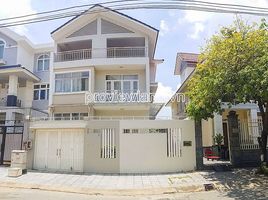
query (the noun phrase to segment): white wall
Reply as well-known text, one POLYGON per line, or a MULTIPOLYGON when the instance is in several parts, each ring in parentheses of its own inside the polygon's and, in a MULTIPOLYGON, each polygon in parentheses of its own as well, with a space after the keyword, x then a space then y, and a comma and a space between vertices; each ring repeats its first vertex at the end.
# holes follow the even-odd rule
POLYGON ((150 173, 190 171, 195 169, 196 165, 195 142, 194 122, 190 120, 109 120, 105 121, 99 120, 94 121, 55 121, 31 122, 31 129, 33 130, 48 129, 77 128, 81 128, 85 129, 85 124, 87 124, 85 133, 84 148, 84 161, 84 172, 97 173, 150 173), (155 128, 180 128, 182 133, 181 140, 181 157, 167 157, 167 133, 145 133, 129 134, 123 133, 123 129, 132 129, 134 128, 142 129, 155 128), (89 131, 95 129, 102 129, 104 128, 115 129, 115 136, 116 158, 100 158, 101 138, 101 133, 96 133, 89 131), (183 141, 192 141, 192 146, 183 146, 183 141))

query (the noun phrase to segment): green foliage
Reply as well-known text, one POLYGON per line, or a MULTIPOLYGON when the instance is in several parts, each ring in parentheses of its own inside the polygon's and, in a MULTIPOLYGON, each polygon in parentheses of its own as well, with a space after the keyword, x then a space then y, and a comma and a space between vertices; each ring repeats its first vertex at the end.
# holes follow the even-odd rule
POLYGON ((198 64, 194 75, 189 82, 188 86, 189 90, 188 94, 190 101, 187 107, 187 114, 191 117, 197 119, 206 119, 213 116, 213 113, 217 113, 221 114, 222 110, 221 108, 222 102, 229 102, 229 105, 234 104, 253 101, 260 103, 264 105, 268 100, 268 27, 266 21, 264 20, 259 24, 247 25, 241 20, 236 20, 232 26, 228 27, 223 27, 219 33, 215 35, 207 42, 206 46, 202 49, 198 64))
POLYGON ((222 134, 218 133, 213 137, 215 143, 220 146, 223 142, 224 138, 222 134))

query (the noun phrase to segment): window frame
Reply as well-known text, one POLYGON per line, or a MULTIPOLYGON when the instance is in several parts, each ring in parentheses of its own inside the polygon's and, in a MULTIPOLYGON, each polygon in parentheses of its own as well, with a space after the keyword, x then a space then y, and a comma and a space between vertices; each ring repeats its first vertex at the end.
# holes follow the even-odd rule
POLYGON ((34 84, 33 93, 33 100, 36 101, 40 101, 49 100, 50 87, 50 83, 37 83, 39 84, 34 84), (45 99, 41 99, 41 90, 45 90, 45 99), (35 99, 35 91, 38 91, 38 99, 35 99), (44 85, 46 86, 42 88, 42 85, 44 85), (37 88, 35 88, 35 86, 40 86, 37 88))
POLYGON ((3 47, 3 53, 2 58, 0 54, 0 60, 4 59, 4 54, 6 46, 6 41, 4 39, 0 38, 0 41, 4 43, 2 44, 0 44, 0 48, 3 47))
POLYGON ((36 71, 38 72, 42 72, 49 71, 50 69, 50 55, 47 53, 43 53, 45 54, 41 54, 37 57, 36 66, 36 71), (45 69, 45 60, 48 60, 48 69, 45 69), (39 68, 39 61, 42 61, 42 68, 40 71, 39 68), (46 57, 40 58, 43 56, 48 56, 46 57))
MULTIPOLYGON (((81 71, 75 71, 61 72, 55 73, 54 82, 55 87, 54 88, 54 94, 58 95, 65 94, 69 94, 84 93, 90 90, 90 84, 91 78, 90 80, 91 75, 91 71, 87 71, 83 70, 81 71), (77 73, 82 73, 84 72, 88 73, 88 77, 82 76, 78 77, 81 79, 81 83, 82 83, 82 79, 87 79, 87 89, 86 89, 83 91, 74 91, 73 86, 74 85, 73 80, 75 80, 79 78, 77 77, 73 77, 72 74, 77 73), (61 84, 65 85, 62 82, 63 80, 67 80, 69 79, 70 81, 70 91, 56 91, 56 81, 61 81, 61 83, 61 84), (70 74, 70 77, 62 78, 56 78, 57 75, 62 75, 69 74, 70 74)), ((82 90, 82 86, 81 84, 81 88, 82 90)))
POLYGON ((139 75, 137 74, 106 74, 105 77, 105 91, 108 92, 114 92, 116 91, 126 93, 137 93, 139 90, 140 89, 139 84, 139 75), (125 92, 124 89, 124 82, 130 82, 130 91, 125 92), (107 76, 118 76, 121 78, 117 80, 109 80, 108 81, 107 76), (120 82, 120 90, 115 90, 114 88, 115 82, 120 82), (124 76, 137 76, 137 79, 124 79, 124 76), (109 81, 111 89, 112 90, 108 90, 107 88, 107 84, 109 81), (138 83, 137 84, 137 89, 134 89, 134 82, 138 83))

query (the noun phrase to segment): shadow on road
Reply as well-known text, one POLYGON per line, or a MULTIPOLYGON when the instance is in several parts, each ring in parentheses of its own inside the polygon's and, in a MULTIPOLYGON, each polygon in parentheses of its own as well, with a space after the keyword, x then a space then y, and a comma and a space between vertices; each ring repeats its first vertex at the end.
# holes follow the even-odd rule
POLYGON ((227 196, 238 200, 267 200, 268 198, 268 177, 263 175, 257 174, 255 174, 256 170, 257 169, 235 169, 234 171, 230 172, 213 172, 205 175, 203 176, 209 180, 219 182, 218 189, 225 192, 227 196))

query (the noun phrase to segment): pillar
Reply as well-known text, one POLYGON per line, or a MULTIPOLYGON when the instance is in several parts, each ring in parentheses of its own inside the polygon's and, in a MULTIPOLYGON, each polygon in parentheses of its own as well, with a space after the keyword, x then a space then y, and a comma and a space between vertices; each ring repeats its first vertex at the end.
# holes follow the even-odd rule
POLYGON ((202 124, 201 120, 195 120, 195 135, 196 151, 196 166, 197 170, 202 170, 203 168, 203 152, 202 135, 202 124))
POLYGON ((14 75, 10 75, 9 78, 9 85, 7 99, 7 106, 16 106, 17 104, 17 98, 18 82, 18 76, 14 75))
POLYGON ((240 148, 239 135, 238 120, 238 116, 235 111, 230 111, 227 117, 228 119, 229 137, 229 146, 230 156, 230 160, 233 166, 239 166, 240 162, 240 148))

